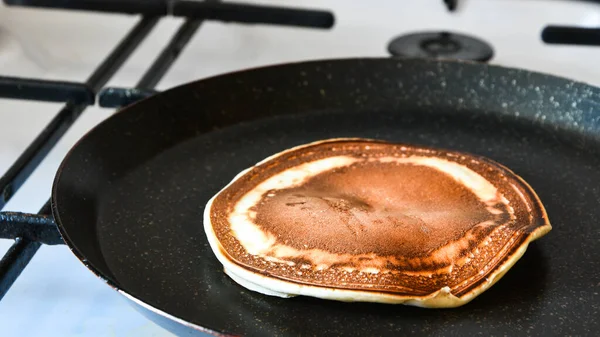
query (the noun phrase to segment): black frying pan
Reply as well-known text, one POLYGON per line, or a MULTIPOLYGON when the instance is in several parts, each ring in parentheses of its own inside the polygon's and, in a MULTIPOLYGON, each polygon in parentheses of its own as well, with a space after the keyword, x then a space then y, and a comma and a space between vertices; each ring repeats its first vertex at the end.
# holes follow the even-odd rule
POLYGON ((126 108, 96 127, 73 148, 59 169, 53 189, 53 212, 65 241, 81 261, 108 284, 139 304, 138 308, 160 324, 179 333, 203 331, 224 334, 261 336, 336 335, 500 335, 595 335, 600 327, 600 88, 536 73, 477 64, 420 60, 354 59, 282 65, 228 74, 177 87, 126 108), (203 205, 241 170, 274 153, 293 146, 330 137, 368 137, 452 149, 486 156, 509 167, 531 184, 547 208, 554 230, 531 245, 525 255, 500 282, 463 308, 439 310, 381 304, 345 303, 308 298, 279 299, 248 291, 229 280, 209 248, 202 226, 203 205))

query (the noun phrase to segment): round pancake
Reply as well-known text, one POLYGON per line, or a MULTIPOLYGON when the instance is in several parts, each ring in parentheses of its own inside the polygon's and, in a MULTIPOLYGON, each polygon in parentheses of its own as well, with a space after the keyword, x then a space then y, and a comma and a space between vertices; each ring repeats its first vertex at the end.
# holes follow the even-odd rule
POLYGON ((242 172, 208 202, 204 215, 204 227, 212 249, 230 277, 244 287, 264 294, 285 297, 302 295, 334 300, 400 303, 425 307, 455 307, 465 304, 499 280, 522 255, 530 242, 546 234, 551 227, 542 204, 529 185, 508 169, 491 160, 462 153, 365 139, 332 139, 296 147, 275 155, 242 172))

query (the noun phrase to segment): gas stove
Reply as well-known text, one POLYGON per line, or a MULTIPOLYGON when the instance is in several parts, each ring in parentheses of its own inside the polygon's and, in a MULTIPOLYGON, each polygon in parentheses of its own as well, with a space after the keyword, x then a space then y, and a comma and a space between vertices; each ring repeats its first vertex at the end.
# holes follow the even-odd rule
POLYGON ((0 163, 3 212, 0 221, 0 253, 8 252, 0 265, 0 300, 1 334, 7 336, 166 336, 170 334, 141 315, 121 296, 89 272, 61 242, 52 222, 47 203, 55 172, 65 154, 83 134, 115 112, 117 108, 159 91, 202 78, 237 70, 273 64, 317 59, 384 56, 395 57, 413 56, 458 58, 549 73, 600 86, 600 67, 594 67, 600 54, 600 33, 592 28, 600 26, 600 5, 592 2, 503 0, 467 1, 416 0, 412 1, 294 1, 292 10, 285 1, 266 0, 229 3, 186 1, 100 1, 6 0, 0 7, 0 98, 0 146, 0 163))

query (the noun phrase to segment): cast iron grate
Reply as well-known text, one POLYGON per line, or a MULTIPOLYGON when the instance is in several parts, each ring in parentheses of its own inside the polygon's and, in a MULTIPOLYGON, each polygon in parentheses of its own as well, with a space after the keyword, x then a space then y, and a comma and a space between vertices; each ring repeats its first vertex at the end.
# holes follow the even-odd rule
MULTIPOLYGON (((260 24, 267 24, 327 29, 333 26, 335 16, 329 11, 299 9, 208 1, 204 2, 175 0, 3 0, 7 5, 56 9, 111 12, 135 14, 140 16, 138 23, 134 26, 85 82, 79 83, 11 77, 0 77, 0 97, 4 98, 66 103, 63 107, 0 179, 0 211, 20 188, 39 164, 86 108, 96 103, 96 95, 152 30, 161 18, 168 15, 184 17, 185 20, 137 84, 135 89, 106 89, 100 97, 104 107, 120 107, 155 93, 153 89, 170 67, 205 20, 260 24)), ((0 212, 0 238, 15 240, 0 262, 0 300, 4 296, 35 254, 42 244, 54 245, 63 243, 51 215, 51 208, 49 200, 36 215, 14 212, 0 212)))

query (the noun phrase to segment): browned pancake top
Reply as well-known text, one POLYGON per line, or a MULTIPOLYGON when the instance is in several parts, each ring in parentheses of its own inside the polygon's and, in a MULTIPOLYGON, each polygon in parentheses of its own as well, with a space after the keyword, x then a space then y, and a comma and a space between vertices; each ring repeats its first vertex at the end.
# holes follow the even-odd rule
POLYGON ((224 251, 234 263, 256 272, 285 280, 325 287, 375 291, 417 296, 427 294, 447 286, 457 297, 477 286, 520 246, 534 229, 547 224, 545 213, 533 191, 519 178, 501 165, 485 159, 464 154, 369 140, 336 140, 290 150, 267 160, 237 178, 214 199, 210 214, 211 224, 224 251), (313 163, 336 158, 321 166, 313 165, 297 174, 295 183, 286 184, 285 179, 273 183, 273 179, 313 163), (253 199, 248 196, 266 186, 270 187, 253 199), (255 201, 243 208, 241 200, 255 201))

